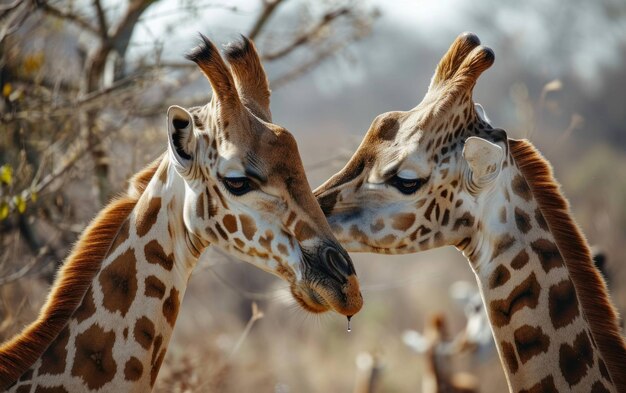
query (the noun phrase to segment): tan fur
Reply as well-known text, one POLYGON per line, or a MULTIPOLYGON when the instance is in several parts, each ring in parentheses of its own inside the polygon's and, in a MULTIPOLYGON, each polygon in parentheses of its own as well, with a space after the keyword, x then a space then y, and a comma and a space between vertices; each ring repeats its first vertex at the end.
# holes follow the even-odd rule
POLYGON ((216 99, 212 100, 218 103, 223 122, 227 121, 231 113, 239 114, 241 104, 233 77, 228 67, 220 55, 218 50, 212 42, 204 35, 200 34, 202 41, 200 45, 192 50, 186 57, 197 64, 212 86, 213 93, 216 99))
POLYGON ((49 296, 38 318, 21 332, 5 343, 0 348, 0 390, 6 389, 31 367, 58 335, 81 302, 108 251, 121 225, 136 205, 140 194, 156 171, 159 163, 155 161, 132 179, 130 189, 138 191, 126 193, 114 200, 93 219, 76 244, 60 270, 49 296))
POLYGON ((269 83, 260 61, 255 45, 245 37, 242 37, 242 42, 229 45, 225 52, 226 58, 230 65, 237 89, 245 105, 256 115, 265 121, 271 122, 270 99, 270 93, 269 83))
POLYGON ((551 166, 535 148, 526 140, 510 140, 509 146, 516 163, 529 185, 555 239, 576 289, 578 297, 591 328, 592 334, 607 365, 608 371, 618 392, 626 392, 626 345, 618 327, 618 315, 610 300, 606 284, 593 263, 590 250, 585 238, 570 214, 569 204, 560 191, 560 186, 553 177, 551 166))
POLYGON ((432 80, 430 88, 431 88, 451 78, 455 74, 462 62, 469 53, 480 44, 480 41, 476 35, 466 32, 458 36, 438 64, 437 68, 432 80))
POLYGON ((425 119, 426 123, 437 118, 438 114, 451 108, 457 101, 465 99, 471 100, 471 93, 478 79, 483 72, 492 66, 495 60, 495 55, 491 49, 481 45, 478 37, 471 33, 464 33, 458 36, 440 62, 434 75, 425 101, 430 102, 432 106, 425 119), (428 98, 432 94, 434 99, 428 98))

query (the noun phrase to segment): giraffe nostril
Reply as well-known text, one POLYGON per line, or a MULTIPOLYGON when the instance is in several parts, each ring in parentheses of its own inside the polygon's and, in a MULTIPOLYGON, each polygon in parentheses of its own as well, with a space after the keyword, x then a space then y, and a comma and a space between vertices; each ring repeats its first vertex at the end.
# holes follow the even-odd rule
POLYGON ((333 247, 330 247, 325 250, 324 255, 326 261, 333 267, 344 275, 347 276, 354 274, 354 269, 352 264, 348 256, 344 256, 343 254, 333 247))

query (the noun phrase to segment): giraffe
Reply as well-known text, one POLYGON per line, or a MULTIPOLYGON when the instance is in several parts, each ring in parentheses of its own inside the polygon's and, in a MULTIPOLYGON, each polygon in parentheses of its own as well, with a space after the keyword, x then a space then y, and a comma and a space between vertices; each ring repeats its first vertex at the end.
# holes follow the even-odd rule
POLYGON ((456 39, 439 63, 423 101, 411 110, 384 113, 375 119, 359 147, 343 169, 314 191, 337 237, 348 251, 389 254, 410 253, 448 245, 455 246, 468 260, 477 280, 509 387, 511 392, 626 392, 626 346, 618 328, 618 315, 611 301, 604 281, 593 264, 587 242, 571 215, 569 205, 553 175, 550 165, 529 141, 508 139, 505 130, 493 128, 482 107, 473 102, 472 93, 478 77, 493 64, 495 57, 492 50, 481 45, 477 35, 465 32, 456 39))
POLYGON ((462 333, 452 340, 448 337, 447 321, 443 314, 434 314, 427 319, 423 333, 412 330, 406 331, 403 335, 403 340, 407 346, 417 353, 425 356, 425 368, 422 381, 422 393, 478 393, 476 377, 472 374, 464 372, 453 373, 449 368, 449 361, 454 356, 473 349, 470 345, 464 345, 464 338, 462 333))
POLYGON ((187 283, 200 254, 209 246, 215 246, 287 281, 294 297, 305 310, 318 313, 332 309, 349 317, 359 311, 362 301, 352 262, 335 238, 307 182, 294 138, 287 130, 271 123, 268 83, 254 44, 244 37, 224 50, 228 65, 210 40, 201 34, 201 43, 186 56, 198 65, 212 86, 213 97, 207 105, 188 110, 173 105, 167 112, 168 148, 163 155, 131 179, 127 192, 105 208, 87 228, 63 266, 38 319, 21 333, 0 347, 0 391, 10 386, 10 392, 88 392, 151 391, 165 354, 187 283))

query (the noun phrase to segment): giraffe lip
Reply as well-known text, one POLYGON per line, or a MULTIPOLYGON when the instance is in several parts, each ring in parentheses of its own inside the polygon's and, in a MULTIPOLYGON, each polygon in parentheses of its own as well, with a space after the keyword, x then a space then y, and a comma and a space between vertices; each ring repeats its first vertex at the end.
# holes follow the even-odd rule
POLYGON ((299 304, 302 308, 309 312, 314 313, 322 313, 330 310, 331 308, 320 294, 317 293, 314 289, 309 286, 305 284, 306 285, 293 285, 291 289, 292 294, 294 298, 299 304))
POLYGON ((361 309, 363 302, 356 275, 350 275, 343 284, 331 279, 327 280, 317 280, 314 282, 304 282, 292 285, 291 291, 293 296, 304 310, 314 313, 321 313, 332 310, 343 315, 354 315, 361 309))

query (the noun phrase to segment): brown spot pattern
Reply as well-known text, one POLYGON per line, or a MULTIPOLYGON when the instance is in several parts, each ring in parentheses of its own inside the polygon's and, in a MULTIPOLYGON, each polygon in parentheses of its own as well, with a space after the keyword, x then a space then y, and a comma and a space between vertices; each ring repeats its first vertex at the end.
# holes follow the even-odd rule
POLYGON ((559 329, 572 323, 579 314, 579 305, 574 286, 570 279, 568 279, 552 286, 549 291, 549 306, 550 318, 555 329, 559 329))
POLYGON ((158 214, 161 208, 161 197, 156 197, 151 199, 147 202, 143 199, 137 204, 136 221, 136 227, 137 235, 140 237, 144 237, 156 222, 158 214))
POLYGON ((337 201, 337 198, 341 190, 337 189, 337 190, 331 192, 317 199, 324 214, 329 215, 332 211, 337 201))
POLYGON ((508 269, 503 265, 498 265, 494 271, 491 275, 489 279, 489 288, 494 289, 503 285, 510 279, 511 275, 508 269))
POLYGON ((501 207, 499 215, 499 219, 501 223, 506 223, 507 221, 507 213, 506 206, 502 206, 504 207, 501 207))
POLYGON ((19 381, 28 381, 32 379, 33 373, 33 369, 31 368, 22 374, 22 376, 20 376, 19 381))
POLYGON ((252 240, 257 230, 256 225, 254 221, 250 216, 243 214, 239 216, 240 222, 241 220, 242 230, 244 235, 248 240, 252 240))
POLYGON ((392 228, 397 230, 404 231, 408 230, 414 223, 416 219, 415 214, 411 213, 403 213, 395 215, 392 219, 392 228))
POLYGON ((567 344, 561 344, 559 351, 559 365, 563 376, 567 382, 571 387, 577 384, 587 373, 587 369, 593 365, 593 350, 587 334, 584 332, 580 332, 571 346, 567 344))
POLYGON ((151 374, 151 386, 153 386, 161 366, 165 355, 165 349, 163 349, 159 354, 157 360, 156 358, 156 362, 152 365, 151 374))
POLYGON ((491 258, 493 260, 500 255, 507 251, 515 243, 515 239, 509 234, 504 234, 496 240, 491 258))
POLYGON ((129 235, 130 220, 126 219, 121 226, 108 252, 108 255, 111 255, 118 247, 118 246, 122 244, 128 239, 129 235))
POLYGON ((556 245, 552 242, 546 239, 539 239, 531 243, 531 247, 533 251, 537 254, 544 269, 547 274, 551 269, 561 267, 563 266, 563 260, 559 251, 556 245))
POLYGON ((79 323, 85 320, 91 316, 95 313, 96 309, 93 298, 93 293, 91 285, 85 295, 80 305, 75 312, 73 316, 79 323))
POLYGON ((154 324, 151 320, 144 316, 143 316, 136 321, 133 331, 133 334, 136 341, 146 350, 150 348, 154 339, 155 332, 155 328, 154 324))
POLYGON ((169 324, 173 327, 176 320, 180 305, 179 292, 177 289, 172 287, 170 291, 169 297, 164 301, 162 309, 163 309, 163 314, 169 324))
POLYGON ((535 327, 528 325, 524 325, 514 331, 514 343, 521 362, 525 363, 535 356, 548 351, 550 343, 550 339, 543 331, 540 327, 535 327))
POLYGON ((259 242, 260 246, 264 248, 271 253, 271 243, 274 237, 272 232, 270 230, 266 230, 264 236, 259 237, 259 242))
POLYGON ((117 366, 112 354, 112 351, 115 340, 115 333, 112 331, 105 332, 99 325, 93 325, 84 332, 78 335, 75 342, 76 352, 71 374, 74 376, 82 378, 89 388, 93 390, 100 388, 113 379, 117 370, 117 366))
POLYGON ((532 197, 531 191, 525 179, 519 174, 515 176, 512 182, 512 191, 526 201, 530 201, 532 197))
POLYGON ((502 355, 505 361, 509 371, 511 374, 515 374, 519 368, 519 364, 512 344, 508 342, 504 341, 501 344, 502 351, 502 355))
POLYGON ((145 295, 148 297, 154 297, 160 299, 162 299, 165 294, 166 287, 164 283, 160 279, 153 275, 151 275, 145 278, 145 295))
POLYGON ((524 250, 521 250, 513 259, 510 266, 516 270, 519 270, 525 266, 528 262, 529 261, 529 257, 528 253, 524 250))
POLYGON ((382 230, 385 226, 384 221, 382 218, 378 218, 375 223, 370 225, 370 229, 372 233, 376 233, 382 230))
POLYGON ((235 233, 237 230, 237 222, 236 217, 230 214, 228 214, 224 216, 223 220, 223 224, 227 231, 231 233, 235 233))
POLYGON ((538 383, 530 388, 521 390, 519 393, 561 393, 557 389, 554 383, 554 380, 552 376, 548 376, 543 379, 538 383))
POLYGON ((65 371, 67 354, 67 346, 70 334, 68 327, 66 326, 52 343, 46 350, 42 356, 42 362, 38 372, 40 374, 47 374, 54 375, 61 374, 65 371))
POLYGON ((530 216, 520 208, 516 207, 514 211, 516 225, 519 230, 524 234, 525 234, 532 228, 530 220, 530 216))
POLYGON ((549 228, 547 223, 540 209, 538 207, 535 211, 535 219, 540 227, 544 230, 549 232, 549 228))
POLYGON ((591 393, 610 393, 610 391, 604 386, 602 382, 598 381, 596 381, 592 386, 591 393))
POLYGON ((392 117, 388 116, 381 120, 381 121, 377 131, 378 137, 382 140, 390 141, 394 139, 399 129, 399 125, 398 120, 392 117))
POLYGON ((204 219, 205 215, 204 195, 205 194, 200 194, 197 200, 196 207, 196 214, 199 218, 204 219))
POLYGON ((37 386, 36 390, 35 388, 35 393, 69 393, 63 386, 45 387, 41 386, 37 386))
POLYGON ((516 312, 526 307, 533 309, 536 307, 539 301, 540 286, 534 273, 532 273, 512 291, 508 298, 490 302, 489 309, 492 324, 497 327, 501 327, 509 324, 512 317, 516 312))
POLYGON ((599 359, 599 369, 601 374, 607 381, 611 381, 611 378, 608 372, 608 370, 604 361, 605 360, 599 359))
POLYGON ((281 243, 279 244, 278 244, 277 248, 280 253, 285 256, 288 256, 288 247, 281 243))
POLYGON ((301 220, 296 224, 294 231, 295 238, 299 240, 298 241, 302 242, 315 236, 315 232, 314 231, 309 224, 301 220))
POLYGON ((152 264, 157 264, 161 266, 168 271, 172 270, 174 262, 173 255, 166 255, 165 251, 158 241, 155 239, 147 243, 144 248, 145 257, 147 261, 152 264))
POLYGON ((154 347, 152 351, 151 362, 153 365, 155 361, 160 349, 163 342, 163 338, 162 335, 158 335, 154 341, 154 347))
POLYGON ((460 227, 464 226, 465 227, 472 227, 474 224, 475 218, 469 212, 465 212, 463 215, 456 220, 453 226, 453 231, 457 231, 460 227))
POLYGON ((99 279, 103 294, 103 304, 106 309, 112 312, 120 311, 121 315, 125 316, 135 298, 137 289, 137 278, 136 261, 133 248, 131 248, 119 256, 108 266, 101 273, 99 279))
POLYGON ((126 380, 131 381, 136 381, 140 379, 142 375, 143 371, 143 366, 139 359, 133 356, 126 363, 124 369, 124 375, 126 380))
POLYGON ((225 231, 224 231, 219 223, 215 223, 215 228, 221 237, 226 241, 228 241, 228 236, 225 231))

